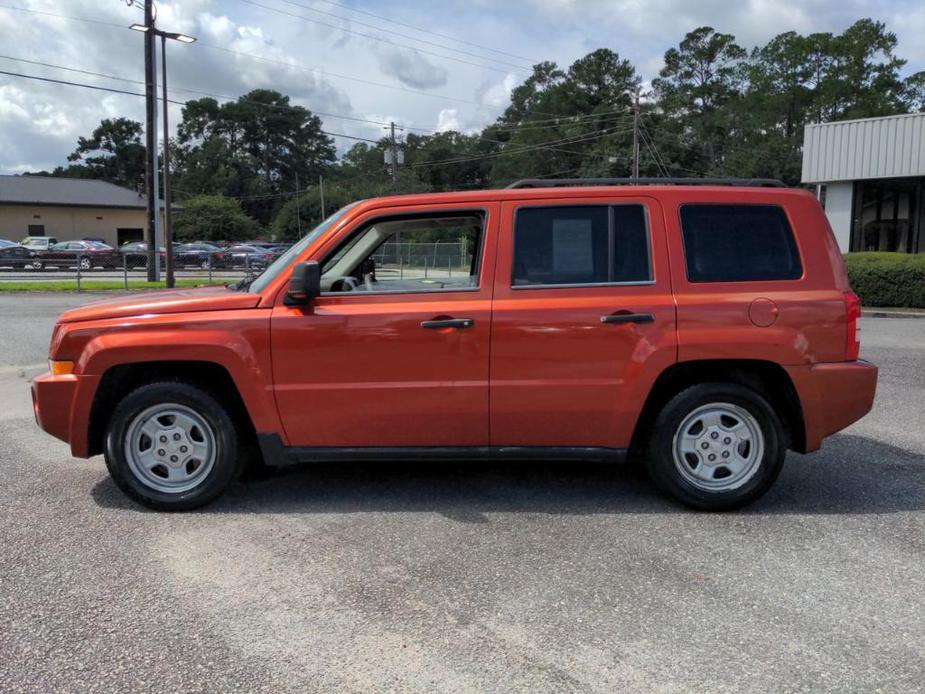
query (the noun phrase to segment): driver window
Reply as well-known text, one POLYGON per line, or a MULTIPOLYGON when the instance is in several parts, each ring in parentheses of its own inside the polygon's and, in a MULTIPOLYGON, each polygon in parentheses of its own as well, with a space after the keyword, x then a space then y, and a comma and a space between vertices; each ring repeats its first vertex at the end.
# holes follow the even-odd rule
POLYGON ((321 284, 323 293, 411 292, 464 290, 478 288, 479 254, 482 239, 483 215, 479 212, 455 212, 450 214, 410 218, 377 220, 351 236, 323 262, 321 284))

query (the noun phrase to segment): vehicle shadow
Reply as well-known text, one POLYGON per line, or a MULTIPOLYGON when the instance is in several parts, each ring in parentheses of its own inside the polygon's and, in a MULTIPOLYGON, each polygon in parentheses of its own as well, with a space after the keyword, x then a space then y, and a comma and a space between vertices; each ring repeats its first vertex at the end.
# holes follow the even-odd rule
MULTIPOLYGON (((683 507, 659 495, 637 464, 616 465, 591 462, 413 462, 311 464, 278 470, 239 483, 223 497, 196 513, 301 513, 434 512, 464 523, 487 523, 486 513, 539 513, 568 515, 687 512, 683 507)), ((881 514, 925 509, 925 457, 872 439, 854 435, 838 435, 827 440, 824 450, 810 456, 790 455, 779 480, 764 498, 738 513, 749 514, 881 514)), ((99 506, 145 511, 122 495, 107 476, 94 487, 93 495, 99 506)))

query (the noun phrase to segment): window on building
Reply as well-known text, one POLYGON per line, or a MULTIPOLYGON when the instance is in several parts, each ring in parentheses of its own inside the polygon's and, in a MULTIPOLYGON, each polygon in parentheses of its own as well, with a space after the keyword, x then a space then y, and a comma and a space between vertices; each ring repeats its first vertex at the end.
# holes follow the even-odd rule
POLYGON ((641 204, 607 206, 526 207, 517 211, 514 243, 513 286, 600 284, 649 281, 651 277, 648 234, 645 210, 641 204))
POLYGON ((873 181, 861 181, 855 184, 851 250, 858 251, 916 252, 916 232, 921 224, 917 219, 921 215, 922 183, 915 179, 886 179, 873 181))
POLYGON ((802 275, 802 267, 796 243, 788 220, 782 208, 775 205, 728 205, 690 204, 682 206, 680 211, 687 275, 690 282, 725 282, 799 279, 802 275))

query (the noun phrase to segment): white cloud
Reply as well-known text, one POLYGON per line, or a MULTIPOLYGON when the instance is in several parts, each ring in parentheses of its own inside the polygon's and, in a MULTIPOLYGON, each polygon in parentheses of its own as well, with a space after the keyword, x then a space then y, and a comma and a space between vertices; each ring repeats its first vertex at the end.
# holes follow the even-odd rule
POLYGON ((441 132, 453 130, 460 131, 461 127, 459 118, 458 109, 454 108, 450 109, 443 109, 438 113, 437 131, 441 132))

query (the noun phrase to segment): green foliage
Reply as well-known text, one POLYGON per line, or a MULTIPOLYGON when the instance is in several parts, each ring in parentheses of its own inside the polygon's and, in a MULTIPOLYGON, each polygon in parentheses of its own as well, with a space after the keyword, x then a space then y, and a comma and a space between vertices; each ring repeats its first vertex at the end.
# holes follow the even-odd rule
POLYGON ((118 185, 141 190, 144 186, 145 166, 145 148, 141 140, 143 128, 141 123, 125 118, 104 119, 89 137, 79 137, 77 148, 67 158, 70 163, 67 167, 58 167, 49 175, 63 177, 102 179, 118 185))
POLYGON ((857 293, 863 306, 878 307, 908 307, 925 308, 925 255, 881 252, 850 253, 845 259, 852 289, 857 293))
POLYGON ((272 90, 258 89, 241 96, 237 101, 220 104, 213 98, 205 98, 188 102, 184 107, 182 120, 178 127, 179 146, 176 189, 191 193, 214 193, 241 197, 245 211, 263 224, 268 224, 278 210, 281 195, 298 189, 327 171, 336 159, 333 140, 322 132, 320 119, 305 108, 291 104, 289 97, 272 90))
POLYGON ((272 228, 274 236, 277 240, 293 241, 298 240, 336 210, 359 198, 352 191, 344 187, 325 185, 324 210, 322 212, 320 188, 316 186, 309 190, 291 198, 281 207, 273 222, 272 228))
POLYGON ((197 240, 219 242, 231 242, 248 240, 260 234, 260 227, 255 220, 245 214, 237 200, 219 195, 199 195, 183 201, 183 209, 178 212, 174 221, 175 238, 179 241, 190 241, 197 240))

